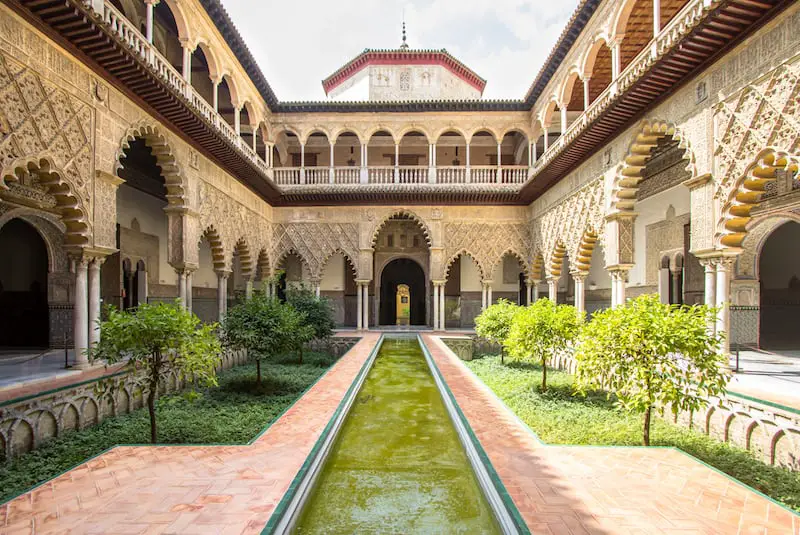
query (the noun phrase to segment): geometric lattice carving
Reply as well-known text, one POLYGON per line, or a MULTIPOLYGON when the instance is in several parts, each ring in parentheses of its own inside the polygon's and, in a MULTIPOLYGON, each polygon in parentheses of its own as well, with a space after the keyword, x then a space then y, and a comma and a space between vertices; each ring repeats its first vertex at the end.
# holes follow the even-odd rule
POLYGON ((281 260, 287 255, 292 252, 296 253, 307 265, 312 279, 319 280, 328 258, 337 252, 343 253, 355 267, 358 263, 359 256, 358 237, 358 226, 354 223, 297 223, 273 224, 272 258, 275 266, 279 265, 281 260))
POLYGON ((501 262, 504 255, 509 254, 516 256, 521 263, 526 274, 530 273, 530 245, 531 241, 528 226, 523 223, 506 223, 459 221, 454 221, 445 223, 445 255, 446 259, 444 279, 451 264, 460 254, 465 253, 472 257, 478 265, 482 278, 486 279, 491 278, 497 265, 501 262))
POLYGON ((715 146, 717 185, 714 198, 724 204, 717 228, 719 242, 726 246, 739 247, 744 239, 752 208, 758 205, 769 181, 774 181, 778 169, 797 170, 798 146, 800 139, 800 67, 797 63, 788 63, 777 68, 768 75, 717 106, 714 121, 717 134, 715 146))
POLYGON ((0 53, 0 189, 7 189, 6 180, 16 181, 27 172, 39 172, 38 181, 47 191, 55 196, 58 207, 67 221, 76 218, 79 222, 69 221, 67 227, 73 243, 87 243, 89 221, 87 216, 91 211, 93 112, 89 106, 53 84, 44 80, 32 70, 6 55, 0 53))

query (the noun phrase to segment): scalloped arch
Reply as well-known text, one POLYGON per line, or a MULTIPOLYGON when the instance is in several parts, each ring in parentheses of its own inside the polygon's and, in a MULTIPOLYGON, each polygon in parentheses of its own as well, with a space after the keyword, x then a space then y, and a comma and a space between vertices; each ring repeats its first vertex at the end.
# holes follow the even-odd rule
POLYGON ((66 229, 65 238, 65 245, 82 247, 90 244, 92 231, 87 209, 71 182, 66 179, 67 175, 58 167, 48 155, 16 160, 6 167, 0 175, 0 189, 7 189, 6 181, 19 181, 21 173, 37 173, 40 182, 55 199, 57 208, 66 229))
POLYGON ((343 248, 336 248, 331 250, 324 256, 320 262, 319 269, 318 278, 321 278, 325 270, 330 259, 337 254, 343 256, 347 264, 349 264, 351 270, 355 278, 358 278, 358 271, 357 264, 343 248))
POLYGON ((205 238, 209 245, 211 250, 213 267, 215 271, 224 271, 227 267, 225 256, 225 248, 219 233, 213 225, 211 225, 202 232, 201 239, 205 238))
POLYGON ((451 256, 447 261, 444 267, 443 273, 443 277, 445 280, 449 279, 450 270, 453 264, 459 257, 464 256, 469 257, 477 267, 482 280, 486 278, 484 266, 477 260, 477 256, 465 248, 463 248, 451 256))
POLYGON ((490 277, 494 277, 494 272, 498 266, 502 265, 503 260, 507 255, 516 258, 526 278, 530 277, 530 267, 524 255, 513 248, 506 248, 494 261, 489 268, 490 277))
POLYGON ((125 151, 130 147, 130 143, 138 138, 143 139, 146 145, 151 149, 164 178, 167 191, 166 197, 169 204, 175 207, 184 207, 187 203, 186 194, 188 189, 173 149, 169 143, 159 124, 144 122, 133 126, 127 130, 119 145, 119 149, 116 155, 114 170, 116 174, 123 166, 121 161, 125 156, 125 151))
POLYGON ((635 204, 640 182, 643 178, 643 173, 647 164, 651 157, 651 151, 661 139, 671 136, 684 152, 684 160, 689 161, 685 169, 690 172, 692 178, 696 176, 695 156, 686 139, 674 124, 668 122, 644 120, 641 124, 622 162, 618 167, 613 183, 611 198, 611 211, 632 211, 635 204))
POLYGON ((414 221, 422 230, 429 248, 432 244, 432 233, 428 225, 425 220, 411 210, 403 209, 399 209, 388 212, 380 218, 372 230, 370 244, 373 249, 376 245, 378 237, 381 231, 388 221, 397 216, 404 216, 414 221))

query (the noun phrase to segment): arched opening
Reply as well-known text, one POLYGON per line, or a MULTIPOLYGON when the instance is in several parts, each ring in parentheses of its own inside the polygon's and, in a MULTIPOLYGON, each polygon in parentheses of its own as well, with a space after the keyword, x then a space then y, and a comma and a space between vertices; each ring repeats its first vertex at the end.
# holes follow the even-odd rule
POLYGON ((505 299, 514 303, 521 304, 525 304, 524 293, 527 289, 524 279, 524 266, 518 257, 512 253, 505 253, 495 266, 494 271, 491 276, 492 284, 492 298, 494 303, 499 299, 505 299))
POLYGON ((611 50, 608 45, 604 40, 597 40, 589 51, 585 70, 586 74, 589 78, 588 87, 588 97, 590 106, 598 97, 610 84, 612 80, 612 57, 611 50))
POLYGON ((330 177, 329 173, 330 161, 330 143, 326 134, 319 131, 315 131, 309 135, 302 152, 298 146, 298 151, 292 154, 293 161, 291 167, 305 167, 305 182, 308 184, 320 184, 329 183, 330 177))
POLYGON ((497 141, 493 133, 487 130, 479 130, 473 134, 470 140, 470 153, 469 158, 471 169, 471 176, 470 181, 476 183, 492 183, 496 181, 497 141), (492 158, 494 154, 494 165, 492 158))
POLYGON ((336 183, 349 184, 357 184, 360 180, 360 170, 362 159, 362 153, 360 140, 355 133, 347 131, 339 134, 334 143, 333 152, 334 158, 333 165, 335 168, 335 179, 336 183))
POLYGON ((154 12, 153 37, 153 43, 156 48, 170 63, 179 73, 182 72, 183 54, 183 49, 179 39, 179 32, 175 18, 170 8, 164 0, 155 5, 154 12))
POLYGON ((597 241, 592 251, 588 274, 585 281, 585 309, 587 314, 590 315, 596 311, 610 307, 611 303, 611 279, 609 273, 605 268, 604 253, 602 245, 597 241))
POLYGON ((465 167, 466 149, 467 145, 465 137, 457 131, 447 131, 440 136, 436 142, 436 157, 437 177, 436 179, 438 183, 461 183, 465 182, 465 167))
POLYGON ((787 254, 788 251, 796 251, 800 240, 800 223, 789 221, 774 229, 764 243, 759 256, 760 311, 759 326, 759 347, 770 349, 800 349, 800 331, 797 327, 798 312, 800 312, 800 254, 787 254))
POLYGON ((102 292, 102 301, 126 309, 148 302, 150 294, 172 300, 177 294, 177 275, 168 262, 168 219, 164 210, 168 206, 166 182, 153 151, 144 139, 138 137, 129 142, 120 160, 119 176, 126 181, 117 190, 117 206, 118 252, 108 257, 101 268, 102 292))
MULTIPOLYGON (((620 69, 624 70, 637 55, 650 43, 656 32, 654 26, 654 4, 652 0, 635 0, 625 19, 625 14, 618 24, 618 30, 622 30, 624 37, 620 46, 620 69)), ((687 0, 661 0, 659 12, 659 31, 674 17, 687 2, 687 0)))
POLYGON ((309 283, 310 279, 310 273, 307 265, 297 253, 291 252, 283 258, 278 267, 281 272, 277 287, 277 296, 279 300, 285 301, 287 289, 298 288, 309 283))
MULTIPOLYGON (((397 180, 401 183, 427 183, 429 179, 427 167, 431 164, 432 153, 433 149, 426 135, 420 131, 411 131, 404 134, 400 141, 399 146, 398 158, 396 163, 398 166, 398 176, 397 180)), ((395 163, 393 155, 392 160, 393 164, 395 163)))
POLYGON ((13 251, 13 254, 3 254, 0 262, 0 347, 15 347, 46 348, 49 344, 48 273, 48 253, 45 241, 35 228, 23 220, 14 218, 0 228, 0 251, 13 251))
POLYGON ((209 63, 209 58, 203 49, 205 45, 200 44, 194 51, 191 56, 191 84, 201 97, 209 104, 213 104, 213 84, 211 78, 211 71, 209 63))
POLYGON ((255 118, 250 104, 246 103, 240 110, 240 137, 244 145, 255 149, 254 138, 256 130, 254 122, 255 118))
POLYGON ((401 284, 407 286, 409 295, 409 325, 426 325, 426 293, 425 274, 420 264, 410 258, 397 258, 385 265, 381 274, 380 306, 379 319, 381 325, 398 325, 397 315, 398 305, 397 300, 398 288, 401 284))
POLYGON ((457 327, 464 328, 474 328, 474 319, 481 313, 483 277, 479 266, 472 256, 468 254, 459 254, 451 263, 448 270, 445 288, 445 328, 457 327))
POLYGON ((333 307, 335 324, 338 326, 357 327, 357 286, 355 280, 355 269, 349 257, 338 251, 329 257, 323 269, 320 284, 321 295, 328 298, 333 307))
POLYGON ((192 312, 204 322, 209 323, 219 321, 218 301, 217 296, 219 280, 215 267, 215 261, 214 254, 208 233, 204 233, 198 245, 198 268, 192 275, 192 286, 191 290, 192 300, 192 312))
POLYGON ((229 75, 223 76, 218 85, 217 92, 217 111, 232 129, 235 127, 235 121, 236 109, 233 102, 233 90, 231 86, 232 82, 229 75))
MULTIPOLYGON (((500 147, 501 183, 523 183, 527 178, 529 145, 527 136, 523 133, 519 131, 512 131, 505 133, 501 140, 500 147)), ((495 165, 498 165, 496 152, 493 159, 495 165)))

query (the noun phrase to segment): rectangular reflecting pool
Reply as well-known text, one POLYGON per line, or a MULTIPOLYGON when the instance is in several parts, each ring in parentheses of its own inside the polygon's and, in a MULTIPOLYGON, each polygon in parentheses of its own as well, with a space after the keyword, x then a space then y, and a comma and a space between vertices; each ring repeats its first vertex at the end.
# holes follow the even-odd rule
POLYGON ((417 338, 390 339, 384 341, 327 458, 313 490, 303 508, 294 532, 302 534, 331 533, 500 533, 499 526, 479 484, 446 409, 417 338))

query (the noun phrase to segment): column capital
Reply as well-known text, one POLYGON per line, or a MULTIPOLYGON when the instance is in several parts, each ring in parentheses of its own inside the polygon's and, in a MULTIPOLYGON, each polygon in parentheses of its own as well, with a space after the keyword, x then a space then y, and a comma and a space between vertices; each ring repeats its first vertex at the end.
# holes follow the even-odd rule
POLYGON ((447 281, 445 280, 431 280, 432 284, 436 286, 443 286, 445 285, 447 281))
POLYGON ((214 272, 217 274, 218 278, 226 279, 232 274, 232 270, 216 270, 215 268, 214 272))
POLYGON ((587 278, 589 274, 587 271, 575 270, 576 271, 571 271, 570 274, 574 280, 579 281, 583 281, 587 278))
POLYGON ((694 177, 682 182, 682 185, 688 188, 690 191, 698 188, 706 184, 713 179, 711 173, 707 173, 694 177))
POLYGON ((634 220, 639 215, 638 212, 629 211, 625 210, 618 210, 613 212, 606 215, 605 218, 606 222, 613 221, 625 220, 627 219, 634 220))
POLYGON ((155 6, 159 4, 160 2, 160 0, 144 0, 144 2, 145 4, 155 6))
POLYGON ((356 279, 355 282, 359 285, 367 285, 371 283, 371 280, 369 279, 356 279))
POLYGON ((491 279, 485 279, 481 281, 483 285, 487 287, 492 285, 493 284, 493 280, 491 279))

